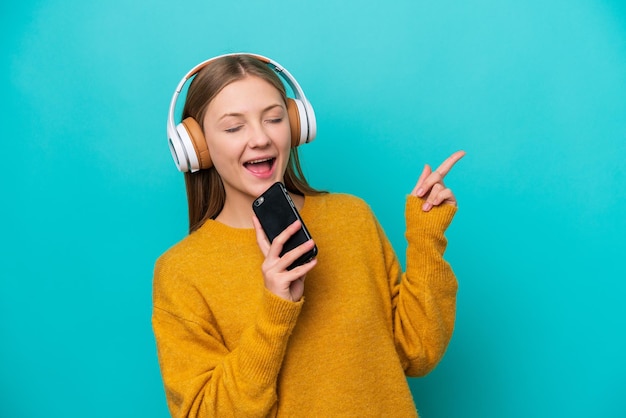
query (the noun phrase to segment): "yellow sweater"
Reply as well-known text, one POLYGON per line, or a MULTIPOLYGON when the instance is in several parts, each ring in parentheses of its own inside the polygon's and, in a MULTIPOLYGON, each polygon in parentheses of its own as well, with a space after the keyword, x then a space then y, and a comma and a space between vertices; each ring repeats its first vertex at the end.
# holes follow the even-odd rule
POLYGON ((263 260, 252 229, 235 229, 210 220, 160 257, 155 266, 153 302, 153 326, 169 410, 174 417, 411 417, 417 414, 405 375, 420 376, 432 370, 444 354, 454 327, 457 283, 453 272, 443 257, 446 241, 443 235, 456 210, 453 206, 436 207, 429 212, 421 212, 421 199, 408 196, 406 208, 407 230, 407 273, 403 273, 393 249, 369 207, 357 197, 340 194, 307 196, 301 214, 319 249, 318 264, 306 277, 304 298, 296 304, 276 297, 264 288, 260 266, 263 260))

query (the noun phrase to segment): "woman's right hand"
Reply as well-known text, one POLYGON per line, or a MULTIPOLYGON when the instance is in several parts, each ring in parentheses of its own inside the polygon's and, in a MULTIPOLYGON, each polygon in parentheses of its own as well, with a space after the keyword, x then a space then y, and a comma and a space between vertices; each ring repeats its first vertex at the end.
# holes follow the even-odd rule
POLYGON ((283 246, 288 239, 301 228, 301 221, 296 221, 283 231, 270 243, 256 216, 252 216, 258 245, 265 257, 262 267, 262 271, 266 288, 275 295, 287 300, 294 302, 299 301, 302 297, 304 290, 304 282, 306 274, 317 265, 317 258, 290 270, 286 268, 301 256, 312 249, 315 245, 312 239, 304 243, 280 257, 283 246))

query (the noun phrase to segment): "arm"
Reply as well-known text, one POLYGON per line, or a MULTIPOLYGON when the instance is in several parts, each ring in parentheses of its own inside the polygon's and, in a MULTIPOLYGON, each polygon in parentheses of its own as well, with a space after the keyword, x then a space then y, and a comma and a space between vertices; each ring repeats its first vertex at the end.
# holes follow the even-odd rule
POLYGON ((413 376, 425 375, 433 369, 443 356, 451 337, 454 326, 457 284, 453 271, 443 257, 446 245, 446 240, 443 234, 457 209, 450 205, 436 207, 427 212, 422 211, 424 200, 409 195, 406 205, 407 231, 406 236, 408 243, 406 273, 402 272, 389 244, 385 243, 386 258, 393 261, 388 261, 391 284, 394 331, 396 347, 407 374, 413 376))
MULTIPOLYGON (((173 416, 265 417, 276 408, 277 397, 276 387, 288 340, 301 310, 304 275, 316 265, 314 261, 288 271, 287 267, 314 243, 308 242, 280 257, 281 246, 299 228, 297 224, 291 225, 270 244, 254 218, 258 245, 265 257, 261 267, 265 282, 258 309, 252 316, 253 322, 241 332, 235 347, 232 342, 227 345, 222 334, 232 323, 227 319, 218 323, 199 288, 203 284, 191 283, 181 270, 180 262, 172 261, 167 257, 160 259, 155 267, 153 326, 157 342, 158 354, 169 407, 173 416)), ((228 300, 221 301, 230 304, 228 300)))
POLYGON ((397 261, 391 263, 390 278, 402 277, 397 283, 391 283, 394 315, 394 332, 397 350, 405 366, 406 373, 410 375, 424 375, 434 368, 442 357, 451 338, 455 320, 457 281, 449 265, 443 257, 447 242, 444 234, 456 211, 457 200, 451 190, 444 185, 443 179, 457 162, 466 154, 463 150, 450 155, 434 172, 427 164, 406 203, 407 238, 408 244, 406 273, 398 274, 397 261))
POLYGON ((224 417, 263 417, 276 407, 276 384, 289 336, 295 324, 303 302, 294 303, 281 299, 264 289, 255 322, 243 331, 237 347, 231 350, 226 347, 219 328, 202 296, 193 288, 180 288, 184 278, 179 277, 175 267, 158 263, 155 271, 153 327, 157 343, 158 353, 169 409, 173 417, 219 416, 224 417))

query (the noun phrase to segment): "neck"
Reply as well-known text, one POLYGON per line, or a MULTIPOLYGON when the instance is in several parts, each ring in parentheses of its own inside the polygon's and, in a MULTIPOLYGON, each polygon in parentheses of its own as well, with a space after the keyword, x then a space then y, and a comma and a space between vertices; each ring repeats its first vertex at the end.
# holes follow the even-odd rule
POLYGON ((252 215, 253 217, 252 204, 252 200, 249 202, 238 202, 236 205, 232 200, 226 199, 223 209, 215 219, 217 221, 233 228, 253 228, 252 215))
MULTIPOLYGON (((222 210, 215 219, 217 221, 228 226, 235 228, 249 229, 254 227, 252 220, 253 215, 252 204, 254 199, 241 199, 236 202, 232 199, 227 198, 225 202, 222 210)), ((302 210, 304 203, 304 197, 302 196, 289 193, 298 211, 302 210)))

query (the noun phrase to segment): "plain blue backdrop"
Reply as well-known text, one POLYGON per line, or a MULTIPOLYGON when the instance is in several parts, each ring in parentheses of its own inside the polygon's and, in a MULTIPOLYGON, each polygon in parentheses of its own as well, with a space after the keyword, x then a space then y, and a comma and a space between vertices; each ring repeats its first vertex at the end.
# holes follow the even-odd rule
POLYGON ((446 181, 460 200, 460 210, 448 232, 448 257, 460 281, 456 330, 444 360, 427 378, 409 380, 422 417, 626 417, 626 325, 624 257, 626 163, 626 4, 616 0, 511 0, 427 1, 417 0, 210 2, 31 0, 0 5, 2 108, 1 220, 0 309, 0 417, 168 417, 150 322, 152 269, 156 257, 186 234, 186 204, 182 175, 175 170, 165 140, 166 111, 177 81, 196 63, 224 52, 253 51, 276 59, 298 79, 317 111, 317 141, 302 148, 305 172, 315 187, 359 195, 369 202, 404 260, 403 205, 425 162, 436 165, 458 148, 468 152, 446 181))

